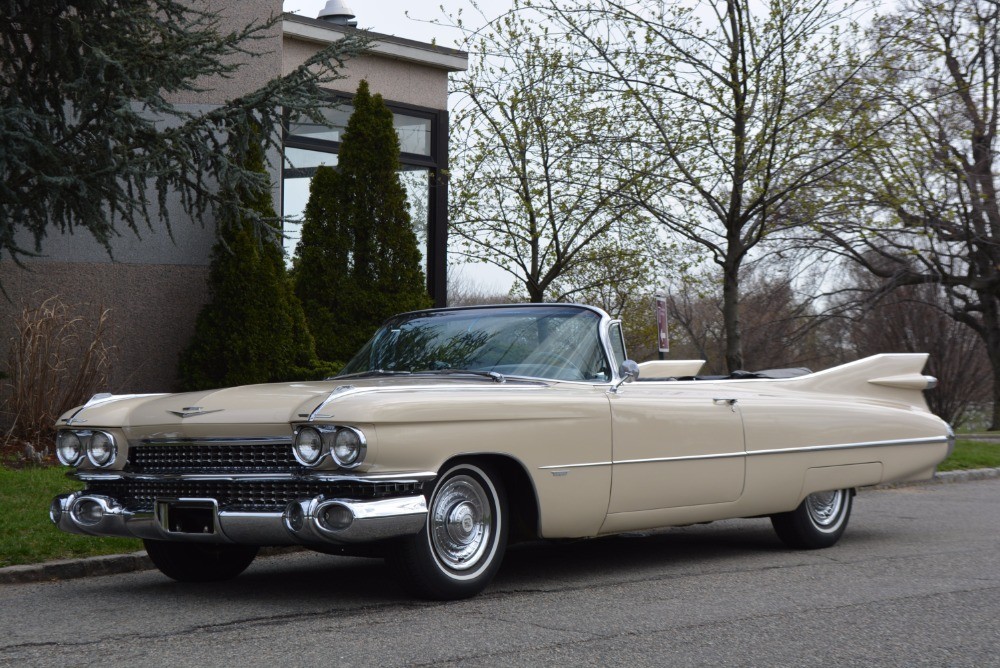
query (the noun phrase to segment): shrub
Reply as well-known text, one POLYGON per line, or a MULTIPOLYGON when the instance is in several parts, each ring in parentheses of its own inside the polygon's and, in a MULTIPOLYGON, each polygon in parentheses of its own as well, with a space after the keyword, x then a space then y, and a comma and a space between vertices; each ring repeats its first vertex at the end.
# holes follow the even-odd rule
POLYGON ((7 378, 3 384, 2 412, 5 418, 4 461, 8 463, 50 461, 51 457, 48 447, 53 438, 55 420, 65 411, 84 402, 97 392, 107 389, 115 349, 109 344, 110 310, 98 306, 93 317, 85 316, 83 305, 69 306, 58 296, 51 296, 36 306, 23 306, 15 321, 16 336, 10 340, 7 378))
POLYGON ((371 96, 367 82, 361 81, 354 100, 354 108, 341 144, 337 168, 318 167, 311 184, 300 241, 297 247, 294 274, 296 293, 302 301, 319 357, 325 360, 347 360, 358 350, 385 319, 398 312, 430 307, 431 303, 421 265, 421 257, 399 175, 399 141, 393 126, 392 114, 379 95, 371 96))
MULTIPOLYGON (((193 338, 180 360, 181 387, 186 390, 208 389, 234 385, 281 381, 313 376, 320 372, 313 339, 308 330, 301 304, 295 295, 286 272, 270 190, 255 190, 248 186, 236 185, 233 193, 251 210, 270 223, 274 232, 271 238, 257 238, 253 221, 235 212, 218 220, 218 241, 214 247, 209 279, 210 301, 199 313, 193 338)), ((257 146, 247 166, 260 173, 265 173, 263 151, 257 146)), ((251 142, 256 133, 250 131, 251 142)))

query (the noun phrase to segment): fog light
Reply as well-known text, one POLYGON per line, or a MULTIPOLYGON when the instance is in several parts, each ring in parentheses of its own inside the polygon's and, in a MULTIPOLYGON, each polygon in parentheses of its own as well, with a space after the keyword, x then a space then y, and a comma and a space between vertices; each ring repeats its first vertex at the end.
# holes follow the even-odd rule
POLYGON ((102 507, 96 500, 83 498, 74 505, 73 511, 73 517, 79 524, 92 525, 99 523, 105 514, 102 507))
POLYGON ((332 531, 339 531, 350 527, 353 521, 353 514, 347 507, 337 504, 333 504, 324 507, 320 510, 317 520, 322 528, 332 531))
POLYGON ((304 513, 300 503, 297 502, 290 504, 285 513, 285 522, 288 529, 294 532, 300 532, 304 525, 304 513))
POLYGON ((63 504, 61 498, 55 498, 50 505, 49 514, 50 519, 54 524, 59 525, 63 511, 63 504))

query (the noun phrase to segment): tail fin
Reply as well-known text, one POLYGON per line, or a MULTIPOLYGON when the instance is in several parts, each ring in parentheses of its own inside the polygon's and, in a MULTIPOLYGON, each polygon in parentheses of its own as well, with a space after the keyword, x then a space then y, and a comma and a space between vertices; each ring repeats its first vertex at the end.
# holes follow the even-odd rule
POLYGON ((933 388, 936 384, 935 378, 921 374, 929 355, 925 353, 894 353, 876 355, 783 382, 793 383, 802 391, 827 393, 870 398, 905 404, 924 411, 929 411, 921 390, 933 388))

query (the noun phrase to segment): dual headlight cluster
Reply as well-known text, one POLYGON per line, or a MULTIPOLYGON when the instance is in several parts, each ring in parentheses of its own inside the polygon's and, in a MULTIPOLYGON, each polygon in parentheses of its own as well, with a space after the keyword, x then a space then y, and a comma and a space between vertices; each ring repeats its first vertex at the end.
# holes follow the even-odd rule
POLYGON ((77 430, 60 430, 57 435, 56 444, 56 452, 58 460, 64 465, 77 467, 86 459, 92 465, 96 467, 106 467, 114 463, 117 455, 117 445, 113 435, 103 431, 77 430))
POLYGON ((315 467, 327 456, 331 457, 339 468, 355 468, 363 462, 366 452, 367 443, 363 433, 359 430, 352 427, 325 425, 299 426, 295 432, 293 452, 298 462, 307 467, 315 467))

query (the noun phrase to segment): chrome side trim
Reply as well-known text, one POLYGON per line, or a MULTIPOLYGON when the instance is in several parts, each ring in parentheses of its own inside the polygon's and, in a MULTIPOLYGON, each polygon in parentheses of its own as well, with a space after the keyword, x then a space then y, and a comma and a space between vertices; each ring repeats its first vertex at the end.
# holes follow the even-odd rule
POLYGON ((545 466, 539 467, 540 470, 557 469, 583 468, 588 467, 609 466, 616 462, 608 461, 603 462, 594 462, 574 464, 545 466))
POLYGON ((616 460, 609 462, 595 462, 572 464, 541 466, 539 470, 580 468, 599 466, 682 461, 705 460, 780 454, 791 454, 809 452, 876 447, 884 447, 944 443, 950 441, 948 436, 905 439, 900 439, 798 447, 790 448, 718 453, 669 457, 620 460, 616 460))
POLYGON ((875 441, 799 447, 783 449, 772 449, 748 451, 746 455, 764 455, 835 450, 875 447, 883 447, 942 443, 947 442, 947 436, 939 436, 935 437, 929 437, 905 439, 896 439, 880 441, 875 441))

